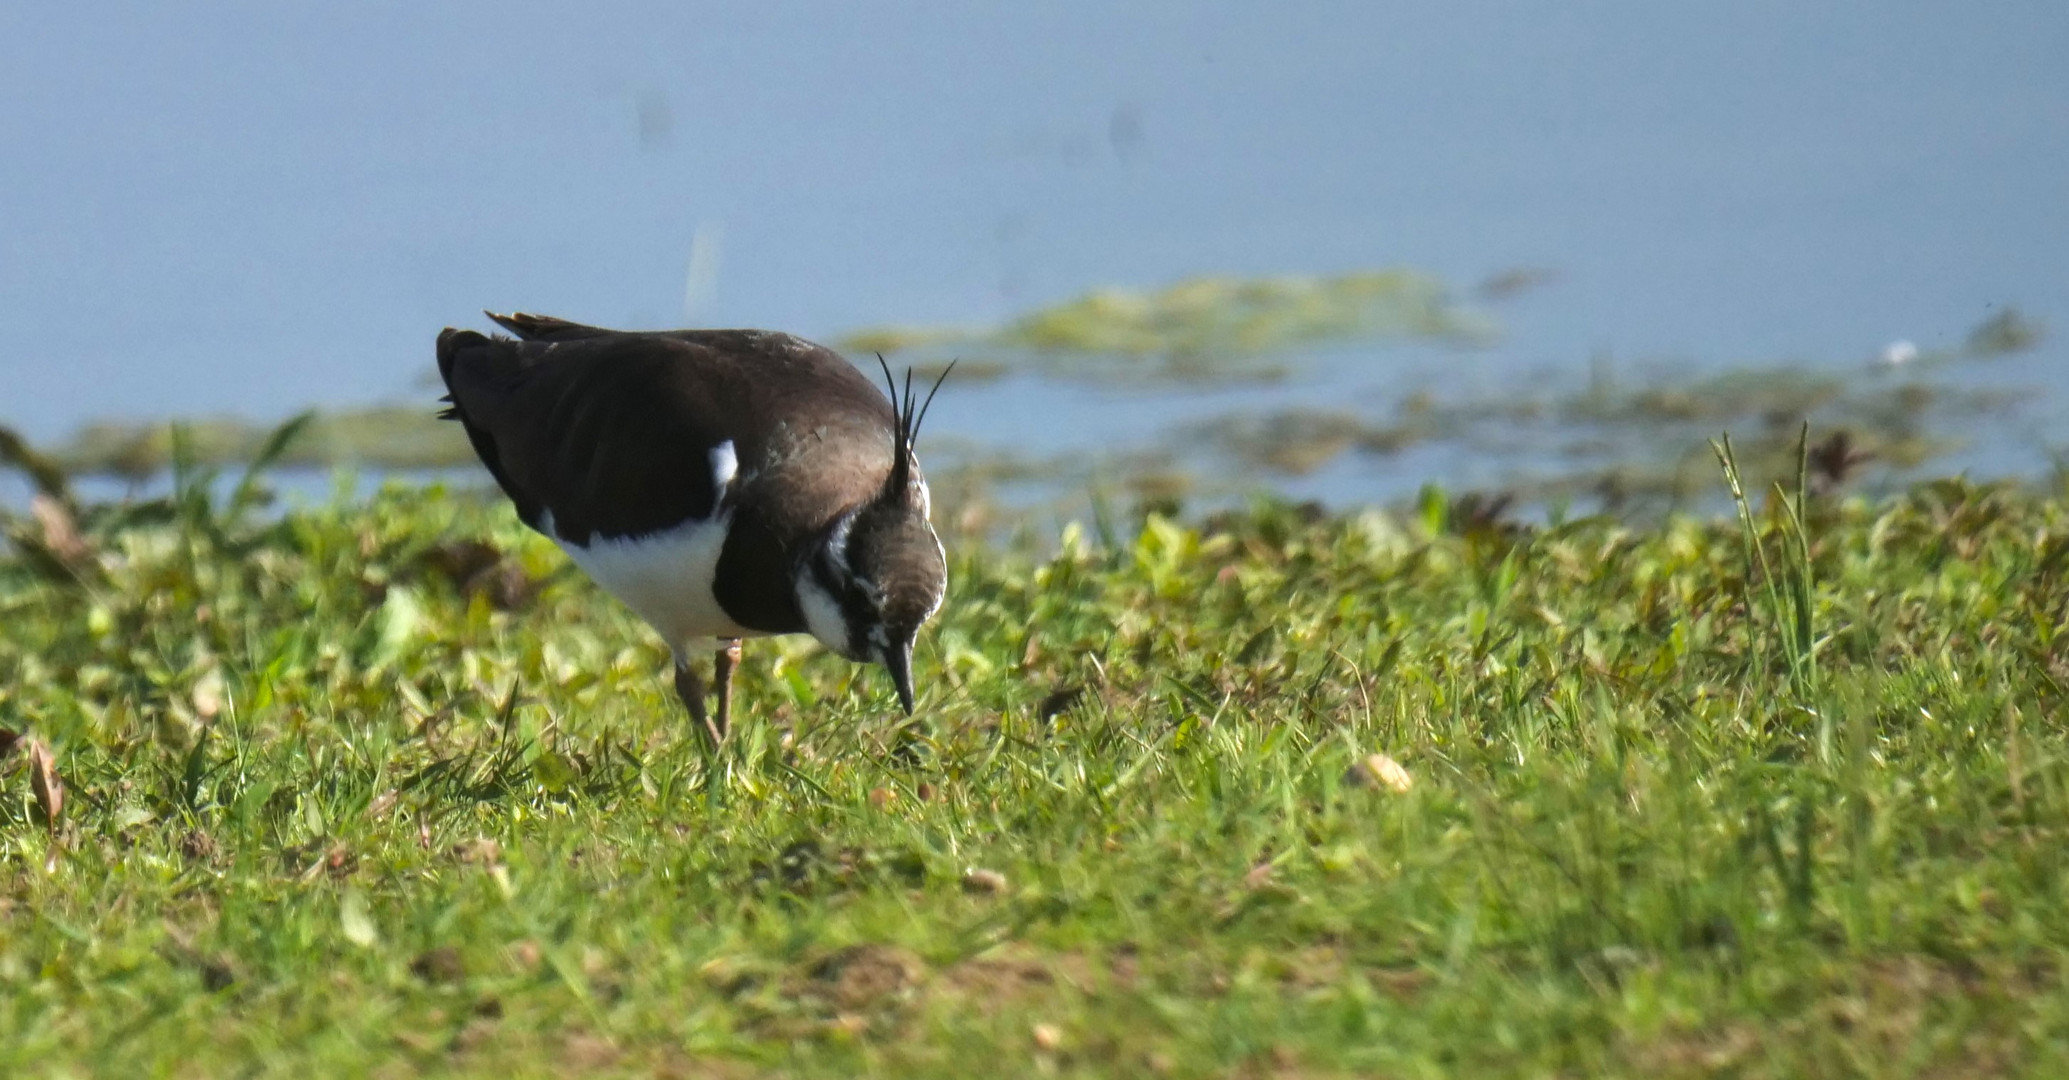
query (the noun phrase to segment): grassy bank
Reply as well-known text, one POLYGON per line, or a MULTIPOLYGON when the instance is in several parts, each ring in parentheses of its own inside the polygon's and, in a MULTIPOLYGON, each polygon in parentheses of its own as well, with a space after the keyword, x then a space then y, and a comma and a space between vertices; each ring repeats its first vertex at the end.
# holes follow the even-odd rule
POLYGON ((902 720, 882 679, 795 642, 749 644, 739 738, 710 769, 666 687, 663 650, 504 511, 424 489, 267 518, 210 499, 198 482, 165 502, 24 517, 0 569, 0 726, 19 736, 0 779, 0 1072, 9 1075, 482 1075, 1989 1076, 2069 1074, 2064 874, 2069 502, 1948 481, 1882 505, 1813 498, 1800 521, 1756 491, 1745 522, 1676 520, 1638 530, 1597 518, 1526 531, 1432 497, 1419 515, 1315 518, 1287 508, 1061 540, 1061 553, 955 544, 951 601, 921 645, 922 711, 902 720))

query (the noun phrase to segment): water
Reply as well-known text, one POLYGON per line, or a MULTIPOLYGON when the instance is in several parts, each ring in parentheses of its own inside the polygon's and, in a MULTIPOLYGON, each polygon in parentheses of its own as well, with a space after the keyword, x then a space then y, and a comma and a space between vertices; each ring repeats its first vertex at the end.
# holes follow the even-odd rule
MULTIPOLYGON (((931 9, 887 4, 620 4, 574 16, 546 4, 359 5, 329 12, 229 2, 107 16, 80 7, 15 5, 0 15, 0 253, 0 311, 13 333, 0 361, 0 420, 49 441, 91 418, 232 414, 275 419, 304 406, 425 398, 432 336, 484 307, 535 310, 620 326, 763 325, 827 338, 880 322, 983 324, 1102 285, 1154 286, 1192 273, 1328 273, 1384 264, 1423 267, 1463 287, 1513 266, 1552 268, 1556 282, 1500 307, 1504 340, 1476 352, 1374 345, 1280 385, 1157 393, 1020 379, 951 389, 935 412, 934 431, 1044 451, 1137 446, 1175 423, 1242 407, 1321 402, 1384 412, 1411 388, 1470 398, 1545 379, 1584 380, 1592 357, 1689 369, 1752 363, 1861 364, 1895 338, 1940 349, 2007 304, 2057 329, 2038 348, 1966 374, 2023 390, 2023 412, 1981 433, 1949 467, 2014 473, 2038 468, 2061 421, 2069 305, 2069 8, 2044 1, 1962 9, 1913 2, 1814 10, 1791 4, 1663 5, 1635 2, 1527 6, 1468 2, 1195 6, 1081 3, 931 9)), ((1289 487, 1344 498, 1382 497, 1421 480, 1498 476, 1514 462, 1449 448, 1343 462, 1289 487)))

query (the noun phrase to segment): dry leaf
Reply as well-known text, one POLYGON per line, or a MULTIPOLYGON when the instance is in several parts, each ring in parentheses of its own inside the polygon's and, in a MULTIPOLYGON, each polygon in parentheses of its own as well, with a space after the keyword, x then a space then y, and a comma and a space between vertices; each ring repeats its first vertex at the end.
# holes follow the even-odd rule
POLYGON ((1397 794, 1405 794, 1413 788, 1414 779, 1398 761, 1383 753, 1371 753, 1352 767, 1348 778, 1353 785, 1383 787, 1397 794))
POLYGON ((30 510, 42 533, 41 542, 48 551, 69 567, 76 570, 92 562, 93 549, 78 532, 72 513, 63 503, 47 494, 39 493, 32 497, 30 510))
POLYGON ((1053 1051, 1059 1048, 1064 1040, 1061 1029, 1054 1024, 1038 1023, 1033 1026, 1031 1031, 1032 1039, 1038 1048, 1045 1051, 1053 1051))
POLYGON ((41 740, 30 738, 25 740, 32 790, 43 813, 48 827, 54 832, 57 828, 64 801, 64 787, 56 771, 53 752, 41 740))

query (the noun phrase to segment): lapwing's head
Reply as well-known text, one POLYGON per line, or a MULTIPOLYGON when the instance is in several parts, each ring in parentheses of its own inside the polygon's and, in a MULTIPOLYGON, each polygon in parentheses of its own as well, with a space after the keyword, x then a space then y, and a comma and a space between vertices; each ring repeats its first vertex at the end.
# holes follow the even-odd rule
POLYGON ((891 678, 903 709, 910 715, 915 706, 910 660, 918 630, 940 607, 947 584, 945 552, 930 522, 930 495, 913 452, 913 441, 933 393, 923 402, 915 402, 909 372, 902 395, 894 391, 894 450, 892 467, 882 487, 866 502, 836 520, 798 578, 798 597, 811 633, 826 647, 854 661, 883 664, 891 678))

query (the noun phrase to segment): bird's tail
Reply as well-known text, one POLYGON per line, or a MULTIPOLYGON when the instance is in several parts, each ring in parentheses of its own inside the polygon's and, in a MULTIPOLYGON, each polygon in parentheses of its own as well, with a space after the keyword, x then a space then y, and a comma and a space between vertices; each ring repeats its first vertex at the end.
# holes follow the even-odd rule
POLYGON ((450 406, 438 414, 440 419, 464 420, 464 415, 456 399, 455 371, 465 357, 470 363, 480 359, 485 360, 493 356, 492 340, 479 332, 448 327, 440 333, 437 340, 436 355, 440 375, 449 392, 439 400, 450 406))

